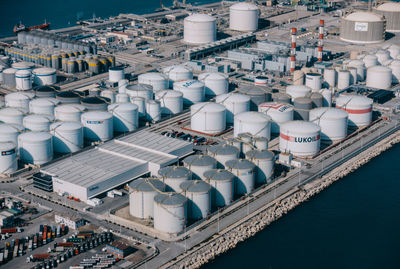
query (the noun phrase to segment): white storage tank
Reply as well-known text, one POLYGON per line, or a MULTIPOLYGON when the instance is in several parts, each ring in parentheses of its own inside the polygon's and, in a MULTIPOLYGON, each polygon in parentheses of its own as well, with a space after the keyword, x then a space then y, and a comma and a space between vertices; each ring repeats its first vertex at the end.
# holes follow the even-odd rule
POLYGON ((341 20, 341 27, 340 38, 344 41, 359 44, 371 44, 376 43, 383 42, 385 38, 385 26, 386 22, 384 18, 380 15, 370 12, 357 11, 345 16, 341 20))
POLYGON ((228 93, 229 87, 228 75, 221 73, 203 73, 199 75, 198 80, 204 83, 205 85, 205 95, 208 96, 214 97, 219 95, 228 93))
POLYGON ((126 93, 126 87, 129 85, 129 81, 127 79, 123 79, 119 81, 118 82, 118 92, 121 93, 126 93))
POLYGON ((81 116, 86 110, 86 109, 83 105, 77 104, 62 104, 54 108, 54 115, 56 120, 63 121, 72 121, 81 122, 81 116))
POLYGON ((111 82, 115 82, 115 83, 120 81, 124 79, 125 79, 125 73, 123 68, 121 67, 110 67, 109 70, 109 81, 111 82))
POLYGON ((82 149, 84 145, 84 141, 83 128, 82 124, 78 122, 56 122, 50 125, 50 134, 53 135, 53 146, 54 152, 62 154, 73 153, 78 151, 82 149))
POLYGON ((390 67, 384 66, 374 66, 367 69, 366 87, 367 86, 368 87, 387 90, 391 88, 392 82, 392 70, 390 67))
POLYGON ((237 114, 244 112, 250 111, 250 97, 246 95, 237 93, 229 93, 221 95, 220 95, 216 97, 216 103, 218 103, 223 104, 226 108, 226 117, 227 123, 231 124, 234 123, 234 116, 237 114))
POLYGON ((86 97, 81 100, 81 104, 89 111, 106 111, 107 109, 108 104, 110 104, 110 99, 104 97, 96 96, 88 96, 90 97, 86 97))
POLYGON ((270 151, 266 150, 251 150, 246 153, 246 158, 255 164, 256 168, 255 184, 259 186, 260 185, 271 182, 272 180, 273 175, 274 171, 274 153, 270 151))
POLYGON ((371 123, 372 119, 372 112, 373 100, 369 98, 364 96, 354 95, 340 95, 336 100, 336 107, 340 109, 345 110, 348 114, 348 127, 360 127, 367 126, 371 123))
POLYGON ((315 123, 320 126, 321 130, 321 138, 322 142, 326 142, 328 143, 337 141, 346 138, 347 134, 348 114, 346 111, 337 108, 325 107, 320 108, 316 108, 310 111, 310 122, 315 123))
POLYGON ((191 105, 196 103, 203 102, 205 98, 205 87, 204 83, 196 80, 189 80, 185 81, 175 82, 173 85, 173 89, 182 93, 183 95, 183 103, 186 105, 191 105))
POLYGON ((397 58, 400 54, 400 46, 396 44, 391 44, 393 45, 389 45, 391 46, 386 49, 389 51, 391 58, 396 59, 397 59, 397 58))
POLYGON ((338 77, 337 86, 338 90, 342 90, 348 88, 350 85, 350 72, 347 70, 339 70, 338 73, 338 77))
POLYGON ((29 92, 13 92, 15 93, 10 93, 6 95, 5 96, 5 105, 8 107, 20 108, 25 111, 29 111, 29 102, 33 99, 35 95, 33 93, 29 92))
POLYGON ((385 62, 391 59, 390 54, 390 52, 385 50, 378 50, 375 54, 377 58, 377 60, 380 65, 384 65, 385 62))
POLYGON ((165 194, 157 194, 154 198, 154 228, 159 231, 166 233, 176 234, 183 231, 186 224, 187 216, 187 198, 180 194, 169 193, 165 194))
POLYGON ((274 133, 279 133, 280 127, 279 129, 279 125, 285 122, 294 120, 293 119, 294 113, 294 109, 292 105, 284 103, 271 102, 267 102, 259 105, 258 111, 264 113, 269 116, 270 116, 272 120, 271 125, 271 132, 274 133))
POLYGON ((160 120, 161 120, 161 105, 159 101, 155 100, 146 100, 146 112, 147 120, 149 121, 156 122, 160 120))
POLYGON ((235 138, 241 142, 241 153, 242 157, 245 157, 245 154, 249 151, 254 149, 253 140, 253 135, 250 133, 247 132, 243 133, 239 133, 237 137, 235 138))
POLYGON ((133 181, 129 184, 129 211, 131 215, 137 218, 144 219, 154 218, 154 199, 156 195, 160 193, 165 191, 165 184, 159 180, 155 178, 140 178, 133 181))
POLYGON ((12 142, 16 145, 18 145, 18 135, 19 135, 23 132, 25 128, 22 125, 9 123, 1 123, 0 126, 0 142, 12 142))
POLYGON ((28 115, 23 118, 23 126, 27 129, 31 131, 42 132, 49 132, 51 123, 55 120, 54 116, 45 114, 30 114, 32 115, 28 115))
POLYGON ((220 169, 212 169, 204 173, 205 180, 212 188, 211 193, 211 197, 212 205, 217 208, 223 207, 231 204, 234 198, 234 182, 235 176, 230 172, 226 170, 220 169))
POLYGON ((140 84, 144 84, 152 86, 152 89, 155 91, 165 90, 169 88, 169 83, 168 78, 169 77, 164 74, 156 72, 152 72, 148 73, 142 74, 138 76, 138 83, 140 84))
POLYGON ((358 59, 354 59, 356 60, 352 60, 348 63, 348 67, 351 67, 356 68, 357 72, 357 81, 364 81, 365 79, 365 75, 366 69, 365 64, 362 60, 358 59))
POLYGON ((329 89, 321 89, 320 93, 323 97, 323 107, 331 107, 332 105, 332 91, 329 89))
POLYGON ((208 134, 217 134, 223 132, 226 128, 226 110, 223 105, 210 102, 203 103, 198 103, 191 106, 191 129, 198 132, 208 134))
POLYGON ((121 104, 112 104, 108 106, 108 110, 113 116, 113 127, 115 132, 124 133, 133 131, 137 129, 139 125, 138 112, 138 106, 134 104, 130 103, 123 103, 121 104))
POLYGON ((290 95, 292 99, 292 101, 296 98, 300 97, 304 97, 308 95, 312 92, 312 89, 310 87, 303 85, 291 85, 286 87, 286 94, 290 95))
POLYGON ((128 85, 126 88, 126 93, 130 98, 135 97, 141 97, 145 99, 146 100, 152 100, 153 98, 153 90, 152 86, 144 84, 136 84, 132 85, 128 85))
POLYGON ((366 68, 370 68, 368 67, 379 65, 377 56, 373 55, 367 55, 362 59, 364 63, 366 68))
POLYGON ((262 136, 268 138, 270 141, 271 135, 271 126, 272 118, 264 113, 251 111, 249 112, 245 112, 235 115, 234 122, 234 136, 237 137, 240 133, 244 133, 248 132, 254 136, 262 136))
POLYGON ((325 86, 329 88, 332 88, 336 86, 336 70, 333 68, 328 68, 324 69, 324 81, 326 85, 325 86))
POLYGON ((63 92, 58 92, 56 95, 56 99, 60 101, 62 105, 63 104, 79 104, 80 102, 81 97, 80 96, 77 92, 69 91, 61 91, 63 92))
POLYGON ((38 68, 34 69, 32 73, 33 75, 33 82, 37 85, 41 86, 42 85, 51 85, 57 83, 56 70, 53 68, 41 67, 43 68, 38 68))
POLYGON ((35 66, 36 65, 32 62, 16 62, 12 64, 12 68, 19 70, 25 70, 32 71, 35 66))
POLYGON ((181 92, 173 90, 162 90, 155 93, 155 99, 159 101, 161 106, 161 113, 167 115, 171 115, 175 114, 180 113, 183 111, 183 95, 181 92))
POLYGON ((12 87, 16 87, 16 80, 15 75, 18 70, 13 68, 6 68, 8 69, 4 69, 2 73, 3 77, 3 83, 4 85, 12 88, 12 87))
POLYGON ((206 14, 194 14, 189 16, 184 19, 184 42, 192 44, 205 44, 216 41, 216 19, 213 17, 206 14))
POLYGON ((316 124, 311 122, 301 121, 291 121, 281 125, 280 134, 279 144, 279 148, 281 152, 290 153, 298 157, 310 157, 314 156, 319 153, 320 147, 320 134, 321 128, 316 124))
POLYGON ((54 115, 54 111, 55 107, 59 104, 58 100, 54 98, 37 98, 39 99, 34 99, 30 101, 29 106, 29 112, 32 114, 41 114, 54 115))
POLYGON ((231 160, 226 163, 227 169, 231 172, 236 176, 235 183, 235 194, 239 196, 252 192, 254 190, 255 182, 255 178, 254 174, 255 170, 255 165, 251 162, 247 160, 241 159, 236 160, 231 160))
POLYGON ((396 2, 384 2, 374 7, 374 12, 381 15, 385 17, 386 21, 386 32, 390 32, 395 33, 400 32, 400 3, 396 2))
POLYGON ((258 27, 259 13, 259 8, 255 5, 251 3, 246 2, 242 2, 232 5, 229 9, 230 18, 229 21, 229 28, 233 30, 247 32, 257 31, 258 27))
POLYGON ((268 145, 269 141, 266 137, 259 137, 257 136, 252 138, 252 143, 255 149, 258 149, 263 150, 268 149, 268 145))
POLYGON ((398 60, 393 60, 390 65, 389 67, 391 68, 392 72, 392 82, 395 83, 399 83, 400 81, 400 61, 398 60))
POLYGON ((188 215, 189 219, 194 220, 199 220, 205 218, 210 214, 211 210, 211 186, 204 181, 200 180, 192 180, 181 183, 180 187, 183 191, 183 195, 188 199, 188 215))
POLYGON ((17 124, 22 125, 24 116, 25 116, 26 111, 20 108, 7 107, 5 108, 0 109, 0 121, 11 124, 17 124))
POLYGON ((129 97, 126 93, 118 93, 117 95, 116 93, 115 100, 116 98, 115 102, 118 103, 128 103, 130 102, 129 97))
POLYGON ((18 70, 15 74, 15 79, 16 89, 24 91, 32 89, 32 75, 30 70, 18 70))
POLYGON ((317 73, 307 73, 306 76, 305 85, 312 89, 313 92, 319 92, 319 91, 321 88, 322 81, 322 77, 321 74, 317 73))
POLYGON ((161 168, 158 172, 158 173, 162 180, 162 182, 168 186, 167 191, 177 192, 179 193, 183 191, 180 187, 181 183, 188 181, 192 179, 192 175, 191 171, 187 168, 186 167, 170 166, 166 166, 168 167, 161 168))
POLYGON ((172 87, 174 82, 192 80, 193 78, 193 74, 191 69, 185 66, 181 65, 173 65, 175 66, 170 66, 163 69, 163 73, 167 75, 169 80, 169 87, 172 87))
POLYGON ((212 146, 207 149, 208 154, 213 157, 218 161, 218 164, 219 168, 225 168, 225 163, 230 160, 234 160, 239 158, 240 153, 239 149, 231 145, 225 144, 222 144, 218 145, 212 146))
POLYGON ((22 134, 18 136, 18 145, 19 157, 22 162, 38 165, 41 165, 50 161, 53 159, 52 135, 47 132, 28 132, 22 134))
POLYGON ((144 98, 140 97, 131 97, 130 99, 131 103, 137 105, 138 107, 139 120, 140 119, 142 119, 146 117, 146 103, 144 98))
POLYGON ((115 103, 116 101, 116 96, 114 92, 115 91, 109 90, 103 90, 100 92, 100 96, 103 97, 105 97, 105 100, 111 100, 108 102, 112 103, 115 103))
POLYGON ((81 122, 84 127, 84 136, 85 140, 92 142, 97 141, 105 141, 109 140, 113 138, 113 117, 111 113, 102 111, 89 111, 91 112, 86 112, 81 115, 81 122))
POLYGON ((18 169, 18 163, 17 152, 16 148, 17 148, 16 144, 13 142, 10 141, 6 142, 0 142, 0 174, 10 174, 14 172, 18 169))
POLYGON ((196 179, 204 179, 204 172, 205 172, 209 170, 217 168, 217 161, 213 158, 209 156, 205 155, 201 155, 197 154, 199 155, 193 155, 186 157, 183 161, 184 166, 190 170, 193 174, 193 178, 196 179))

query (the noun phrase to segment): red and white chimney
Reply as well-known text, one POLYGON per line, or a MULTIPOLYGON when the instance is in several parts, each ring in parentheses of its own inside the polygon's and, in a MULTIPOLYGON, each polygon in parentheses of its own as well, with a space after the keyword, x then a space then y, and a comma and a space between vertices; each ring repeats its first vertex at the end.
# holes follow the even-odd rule
POLYGON ((295 64, 296 46, 296 36, 297 30, 296 28, 292 28, 291 31, 291 58, 290 67, 290 71, 292 74, 295 70, 295 64))
POLYGON ((322 62, 323 52, 323 48, 324 30, 324 20, 320 20, 319 31, 318 49, 318 62, 322 62))

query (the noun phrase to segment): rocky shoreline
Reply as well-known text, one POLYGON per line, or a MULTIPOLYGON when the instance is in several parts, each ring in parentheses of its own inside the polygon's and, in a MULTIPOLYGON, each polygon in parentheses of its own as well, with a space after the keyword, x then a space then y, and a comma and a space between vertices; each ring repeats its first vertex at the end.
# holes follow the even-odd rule
POLYGON ((177 259, 178 261, 174 264, 167 264, 162 268, 198 268, 212 260, 221 254, 235 247, 239 243, 244 241, 263 229, 274 221, 282 217, 288 212, 311 197, 317 194, 335 182, 361 167, 363 165, 390 148, 395 144, 400 143, 400 131, 398 131, 378 143, 363 153, 351 159, 333 170, 320 179, 309 183, 301 189, 299 189, 286 197, 279 200, 271 206, 265 209, 250 219, 249 219, 232 229, 228 228, 223 231, 218 235, 216 235, 209 241, 196 247, 177 259))

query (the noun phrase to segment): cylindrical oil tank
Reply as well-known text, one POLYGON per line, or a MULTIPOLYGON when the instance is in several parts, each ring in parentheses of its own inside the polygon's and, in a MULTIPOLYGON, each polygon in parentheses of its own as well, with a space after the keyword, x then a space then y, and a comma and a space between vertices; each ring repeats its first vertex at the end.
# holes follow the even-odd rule
POLYGON ((9 123, 1 123, 0 126, 0 142, 6 142, 10 141, 16 144, 15 145, 19 144, 18 143, 18 135, 19 135, 23 132, 25 128, 22 125, 9 123))
POLYGON ((126 93, 119 93, 115 95, 115 102, 118 103, 128 103, 130 102, 129 97, 126 93))
POLYGON ((253 140, 253 136, 251 133, 245 132, 243 133, 239 133, 237 137, 236 137, 240 142, 241 140, 241 157, 245 157, 245 154, 249 151, 254 149, 253 140))
POLYGON ((229 87, 228 75, 221 73, 204 73, 199 75, 198 79, 205 84, 205 95, 208 96, 217 96, 219 95, 228 93, 229 87))
POLYGON ((257 136, 252 138, 252 142, 255 149, 263 150, 268 149, 268 142, 269 142, 267 138, 265 137, 259 137, 257 136))
POLYGON ((52 65, 51 63, 52 68, 57 69, 55 70, 59 70, 61 66, 60 55, 58 54, 53 54, 51 57, 51 61, 52 65))
POLYGON ((82 114, 81 118, 81 122, 84 127, 84 136, 85 140, 87 140, 91 142, 96 141, 106 141, 112 139, 113 135, 113 117, 111 113, 103 111, 89 111, 91 112, 86 112, 82 114))
POLYGON ((87 63, 89 71, 93 73, 94 74, 99 74, 100 72, 100 63, 98 59, 89 59, 87 63))
POLYGON ((41 68, 37 68, 32 71, 33 77, 33 82, 37 85, 41 86, 42 85, 51 85, 56 83, 57 82, 56 71, 54 68, 50 68, 45 67, 41 68))
POLYGON ((347 67, 347 69, 350 73, 350 85, 358 84, 357 83, 357 77, 358 77, 357 73, 357 69, 353 67, 347 67))
POLYGON ((255 165, 251 161, 242 159, 232 160, 226 163, 227 170, 231 172, 236 176, 235 181, 235 194, 239 196, 252 192, 254 190, 255 182, 255 174, 254 176, 255 169, 255 165))
POLYGON ((182 93, 183 95, 183 103, 186 105, 191 105, 196 103, 203 102, 205 98, 205 87, 204 83, 196 80, 189 80, 185 81, 175 82, 173 85, 173 89, 182 93))
POLYGON ((323 97, 323 107, 331 107, 332 105, 332 91, 329 89, 322 89, 320 92, 323 97))
POLYGON ((88 97, 81 99, 81 104, 89 111, 106 111, 107 109, 108 104, 111 104, 110 99, 103 97, 93 96, 95 97, 88 97))
POLYGON ((288 121, 292 121, 294 117, 294 109, 292 105, 285 103, 272 102, 268 102, 266 103, 260 104, 258 109, 260 113, 261 112, 264 113, 271 117, 272 120, 271 125, 271 132, 275 134, 280 132, 279 129, 280 131, 279 125, 283 123, 288 121))
POLYGON ((211 192, 211 197, 212 205, 217 208, 223 207, 231 204, 234 198, 234 182, 235 176, 230 172, 226 170, 220 169, 212 169, 204 173, 205 181, 212 187, 211 192))
POLYGON ((251 150, 246 153, 246 158, 255 164, 256 171, 255 180, 255 184, 259 186, 260 185, 271 182, 272 180, 273 175, 274 171, 274 155, 275 154, 270 151, 266 150, 251 150))
POLYGON ((303 121, 291 121, 281 125, 279 143, 279 148, 281 152, 290 153, 298 157, 309 157, 314 156, 319 153, 320 147, 320 134, 321 128, 316 124, 311 122, 303 121))
POLYGON ((192 173, 189 169, 185 167, 171 166, 167 166, 162 168, 158 171, 158 173, 161 178, 162 182, 168 186, 167 190, 169 191, 176 192, 182 192, 182 189, 180 187, 181 183, 188 181, 192 179, 192 173))
POLYGON ((193 174, 193 178, 196 179, 204 179, 204 172, 208 171, 208 170, 217 168, 217 161, 213 158, 209 156, 205 155, 192 155, 187 157, 183 160, 183 162, 184 166, 190 170, 193 174))
POLYGON ((17 146, 14 142, 8 141, 10 142, 0 142, 0 174, 9 174, 15 172, 18 168, 17 149, 16 151, 17 146))
POLYGON ((55 97, 57 92, 61 89, 60 88, 56 86, 52 86, 46 85, 44 86, 37 86, 33 88, 33 90, 35 94, 36 97, 39 98, 55 97))
POLYGON ((173 90, 160 90, 162 91, 157 91, 155 94, 155 99, 159 101, 161 105, 161 113, 167 115, 171 115, 179 113, 183 111, 183 93, 173 90))
POLYGON ((384 65, 385 62, 391 59, 390 54, 390 52, 386 50, 378 50, 375 54, 377 58, 377 60, 380 65, 384 65))
POLYGON ((387 90, 391 88, 392 82, 392 70, 390 67, 384 66, 375 66, 367 68, 367 72, 366 85, 368 87, 387 90))
POLYGON ((364 96, 354 95, 340 95, 336 100, 336 107, 340 109, 345 110, 348 114, 348 127, 360 127, 367 126, 371 123, 372 119, 372 110, 373 100, 369 98, 364 96))
POLYGON ((23 125, 27 130, 39 132, 48 132, 50 129, 50 124, 55 121, 54 120, 54 116, 45 114, 32 114, 24 117, 23 121, 23 125))
POLYGON ((115 103, 115 95, 114 91, 110 90, 103 90, 100 92, 100 96, 103 97, 107 98, 109 99, 111 103, 115 103))
POLYGON ((15 75, 18 70, 13 68, 6 68, 8 69, 4 69, 2 73, 3 73, 3 84, 11 88, 16 86, 16 79, 15 75))
POLYGON ((18 136, 18 145, 19 157, 22 162, 27 163, 38 165, 41 165, 50 161, 53 159, 53 155, 52 136, 47 132, 27 132, 18 136))
POLYGON ((189 16, 184 19, 184 42, 192 44, 205 44, 216 41, 216 19, 213 17, 206 14, 194 14, 189 16))
POLYGON ((234 120, 234 136, 237 137, 240 133, 244 133, 248 132, 254 136, 261 136, 270 139, 271 129, 271 121, 272 121, 271 117, 263 113, 259 112, 249 111, 251 112, 245 112, 235 115, 234 120))
POLYGON ((368 68, 372 66, 379 65, 377 56, 373 55, 367 55, 362 59, 364 63, 366 68, 368 68))
POLYGON ((391 68, 392 72, 392 82, 395 83, 399 83, 400 81, 400 61, 398 60, 393 60, 390 65, 389 67, 391 68))
POLYGON ((54 115, 56 119, 56 120, 63 121, 72 121, 81 122, 81 115, 86 111, 85 107, 79 104, 63 104, 54 108, 54 115))
POLYGON ((27 111, 28 110, 23 110, 22 108, 6 107, 1 109, 0 110, 0 121, 6 123, 13 124, 17 124, 22 125, 24 116, 27 111))
POLYGON ((146 115, 147 121, 156 122, 160 120, 161 120, 161 104, 159 101, 155 100, 146 100, 146 115))
POLYGON ((77 72, 77 66, 76 59, 75 57, 71 57, 68 59, 67 66, 67 73, 72 74, 77 72))
POLYGON ((92 87, 94 88, 90 88, 88 91, 89 94, 87 95, 90 97, 95 97, 100 96, 100 94, 102 90, 98 87, 92 87))
POLYGON ((39 99, 34 99, 30 101, 29 106, 29 112, 32 114, 41 114, 54 115, 54 110, 55 106, 59 104, 58 100, 54 98, 37 98, 39 99))
POLYGON ((27 70, 32 71, 34 69, 35 65, 33 62, 16 62, 12 64, 11 67, 18 70, 27 70))
POLYGON ((303 85, 304 83, 304 72, 300 70, 295 70, 293 74, 293 85, 303 85))
POLYGON ((129 97, 141 97, 145 99, 146 100, 152 100, 153 98, 153 90, 152 86, 144 84, 136 84, 132 85, 128 85, 126 88, 126 95, 127 93, 129 97))
POLYGON ((342 90, 348 88, 350 85, 350 72, 347 70, 339 70, 338 73, 338 77, 337 86, 338 90, 342 90))
POLYGON ((323 99, 324 99, 321 93, 317 92, 313 92, 310 96, 310 98, 312 102, 312 108, 322 107, 323 105, 323 99))
POLYGON ((75 92, 71 91, 64 91, 56 94, 56 99, 59 100, 61 104, 79 104, 81 98, 79 94, 75 92))
POLYGON ((306 76, 306 81, 305 85, 311 88, 313 92, 318 92, 321 88, 322 81, 322 77, 321 74, 317 73, 307 73, 306 76))
POLYGON ((274 102, 283 103, 285 103, 290 104, 291 100, 291 96, 285 93, 283 93, 277 92, 272 95, 273 99, 274 102))
POLYGON ((331 88, 336 86, 336 70, 333 68, 325 68, 324 71, 324 78, 325 86, 329 88, 331 88))
POLYGON ((218 161, 218 168, 225 168, 225 163, 230 160, 234 160, 239 158, 240 153, 239 149, 233 146, 226 144, 221 144, 213 146, 212 146, 207 149, 208 154, 213 157, 218 161))
POLYGON ((172 87, 174 82, 192 80, 193 78, 193 74, 191 69, 185 66, 179 65, 173 65, 175 66, 170 66, 163 69, 163 73, 167 75, 169 80, 169 87, 172 87))
POLYGON ((154 228, 159 231, 167 233, 175 234, 183 231, 186 224, 187 216, 187 198, 180 194, 169 193, 167 194, 159 194, 155 196, 154 201, 154 228))
POLYGON ((211 210, 211 186, 204 181, 200 180, 192 180, 181 183, 180 187, 183 191, 183 195, 188 199, 188 218, 192 220, 198 220, 202 219, 206 217, 210 214, 211 210))
POLYGON ((168 76, 164 74, 156 72, 152 72, 148 73, 142 74, 138 76, 138 83, 140 84, 144 84, 152 86, 152 89, 155 91, 165 90, 169 88, 169 85, 168 76))
POLYGON ((295 98, 293 102, 294 104, 294 119, 297 120, 306 120, 306 122, 309 118, 309 111, 311 110, 312 106, 312 102, 311 98, 307 97, 297 97, 299 98, 295 98))
POLYGON ((53 135, 53 146, 54 152, 62 154, 73 153, 78 151, 82 149, 84 145, 84 140, 83 127, 81 123, 77 122, 56 122, 50 125, 50 134, 53 135))
POLYGON ((29 103, 34 97, 34 93, 30 92, 14 92, 6 95, 5 96, 5 104, 8 108, 9 107, 19 108, 25 111, 29 111, 29 103))
POLYGON ((395 33, 400 32, 400 3, 396 2, 384 2, 374 7, 373 11, 378 14, 383 15, 386 20, 386 32, 388 32, 395 33))
POLYGON ((137 129, 139 125, 138 112, 138 106, 134 104, 130 103, 118 103, 116 104, 112 104, 108 106, 108 110, 113 116, 113 124, 114 132, 124 133, 133 131, 137 129))
POLYGON ((127 79, 123 79, 123 80, 118 81, 118 92, 121 93, 126 93, 126 87, 129 85, 129 81, 127 79))
POLYGON ((265 102, 271 100, 267 100, 265 90, 268 88, 257 86, 240 86, 239 91, 239 93, 246 95, 250 97, 250 110, 253 111, 257 111, 258 109, 258 105, 265 102))
POLYGON ((223 132, 226 128, 226 109, 223 105, 215 103, 209 102, 199 103, 191 106, 191 129, 198 132, 208 134, 217 134, 223 132))
POLYGON ((226 109, 226 117, 227 123, 231 124, 234 123, 234 116, 237 114, 241 114, 239 113, 250 111, 250 97, 246 95, 237 93, 228 93, 226 94, 218 95, 216 98, 216 103, 219 103, 224 105, 226 109))
POLYGON ((16 89, 19 90, 26 91, 32 89, 32 75, 30 70, 19 70, 15 73, 15 77, 16 89))
POLYGON ((264 76, 258 76, 254 78, 254 85, 259 86, 267 86, 268 84, 268 77, 264 76))
POLYGON ((129 184, 129 214, 137 218, 143 219, 154 218, 154 199, 156 195, 160 193, 165 191, 165 184, 159 180, 155 178, 140 178, 133 181, 129 184))
POLYGON ((348 67, 351 67, 356 68, 357 72, 357 81, 364 81, 365 79, 365 72, 366 70, 365 65, 363 61, 359 59, 354 59, 356 60, 352 60, 348 63, 348 67))
POLYGON ((326 107, 321 108, 317 108, 310 111, 310 122, 313 122, 320 126, 321 130, 321 140, 328 143, 344 139, 347 135, 348 114, 346 111, 336 108, 326 107))
POLYGON ((312 89, 310 87, 303 85, 291 85, 286 87, 286 94, 290 95, 292 99, 293 102, 295 100, 293 99, 300 97, 304 97, 308 95, 312 92, 312 89))
POLYGON ((138 106, 139 119, 140 118, 141 119, 146 117, 146 108, 145 99, 141 97, 134 97, 130 98, 131 103, 132 103, 138 106))
POLYGON ((112 82, 117 82, 123 79, 125 79, 125 75, 124 68, 120 67, 111 67, 108 72, 109 72, 109 81, 112 82))
POLYGON ((230 18, 229 19, 229 28, 233 30, 247 32, 257 31, 258 27, 259 13, 259 9, 256 5, 247 2, 243 2, 232 5, 229 9, 230 18))
POLYGON ((386 22, 384 18, 380 15, 374 13, 368 12, 357 11, 345 16, 341 19, 340 36, 341 40, 348 42, 359 44, 369 44, 383 42, 385 38, 385 26, 386 22))

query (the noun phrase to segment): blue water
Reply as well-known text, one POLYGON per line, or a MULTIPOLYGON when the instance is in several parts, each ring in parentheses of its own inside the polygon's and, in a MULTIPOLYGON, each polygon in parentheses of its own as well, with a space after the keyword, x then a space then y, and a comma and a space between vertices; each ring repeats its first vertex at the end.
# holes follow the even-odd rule
POLYGON ((208 269, 221 268, 276 268, 280 269, 307 268, 364 268, 391 268, 396 269, 400 268, 400 169, 399 164, 400 144, 379 156, 358 170, 344 178, 294 210, 259 233, 254 237, 240 244, 236 248, 217 258, 210 264, 203 267, 208 269))

